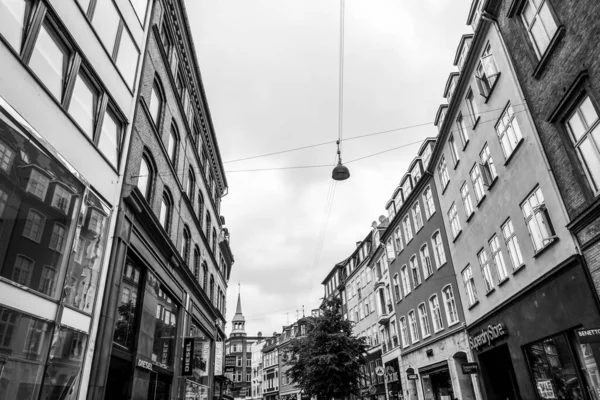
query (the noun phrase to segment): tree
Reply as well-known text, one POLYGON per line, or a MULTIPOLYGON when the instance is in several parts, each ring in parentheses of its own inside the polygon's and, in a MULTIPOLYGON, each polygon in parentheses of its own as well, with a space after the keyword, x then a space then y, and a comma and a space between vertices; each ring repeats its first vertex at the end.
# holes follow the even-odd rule
POLYGON ((365 339, 352 336, 352 322, 343 319, 341 311, 341 301, 338 297, 324 301, 320 308, 321 312, 319 316, 305 318, 298 322, 306 326, 306 335, 292 340, 290 344, 291 350, 291 356, 287 363, 290 367, 287 374, 307 396, 317 396, 318 400, 328 400, 334 398, 343 398, 353 394, 357 395, 360 389, 359 380, 362 376, 361 368, 366 364, 366 348, 365 339))

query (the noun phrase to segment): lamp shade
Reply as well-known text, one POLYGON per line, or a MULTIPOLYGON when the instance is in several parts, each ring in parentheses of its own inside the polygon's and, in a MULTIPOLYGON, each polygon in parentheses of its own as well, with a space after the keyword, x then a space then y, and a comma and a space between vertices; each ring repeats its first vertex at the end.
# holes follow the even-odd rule
POLYGON ((350 173, 347 167, 340 163, 333 169, 332 174, 332 178, 337 181, 342 181, 347 179, 350 177, 350 173))

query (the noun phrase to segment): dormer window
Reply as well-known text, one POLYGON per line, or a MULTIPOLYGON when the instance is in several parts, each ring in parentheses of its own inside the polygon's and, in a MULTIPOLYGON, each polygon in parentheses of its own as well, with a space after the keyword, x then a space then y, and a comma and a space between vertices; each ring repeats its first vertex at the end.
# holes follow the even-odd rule
POLYGON ((42 200, 46 199, 45 198, 49 183, 49 178, 38 171, 32 168, 29 180, 27 186, 26 191, 33 194, 42 200))
POLYGON ((462 71, 464 64, 465 61, 472 41, 472 38, 469 38, 465 39, 460 50, 460 51, 457 62, 457 67, 459 71, 462 71))
POLYGON ((417 162, 411 171, 411 176, 412 176, 415 183, 416 184, 420 179, 422 175, 421 174, 421 167, 419 162, 417 162))
POLYGON ((71 193, 60 185, 56 185, 55 187, 51 205, 55 208, 60 210, 64 213, 68 213, 71 197, 71 193))
POLYGON ((422 155, 421 156, 423 160, 423 168, 427 168, 432 154, 431 145, 428 144, 423 151, 422 155))
POLYGON ((475 9, 473 17, 471 21, 471 25, 473 29, 474 33, 475 32, 478 26, 479 22, 481 18, 483 6, 484 1, 478 0, 475 5, 475 9))
POLYGON ((391 221, 394 217, 396 213, 395 214, 395 209, 393 205, 394 204, 389 204, 391 205, 387 208, 389 220, 390 219, 391 221))
POLYGON ((407 199, 410 194, 412 190, 412 183, 410 175, 403 183, 402 186, 402 190, 404 197, 405 201, 407 199))
POLYGON ((12 163, 12 161, 14 157, 14 153, 4 142, 0 141, 0 169, 5 170, 3 171, 8 172, 12 163))

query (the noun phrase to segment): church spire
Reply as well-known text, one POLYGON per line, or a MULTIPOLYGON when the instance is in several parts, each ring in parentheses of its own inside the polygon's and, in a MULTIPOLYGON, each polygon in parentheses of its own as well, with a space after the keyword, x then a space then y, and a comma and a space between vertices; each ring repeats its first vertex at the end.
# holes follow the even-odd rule
POLYGON ((236 312, 232 320, 232 334, 241 335, 246 335, 245 328, 245 319, 242 313, 241 299, 241 295, 242 294, 238 293, 238 299, 237 303, 236 312))

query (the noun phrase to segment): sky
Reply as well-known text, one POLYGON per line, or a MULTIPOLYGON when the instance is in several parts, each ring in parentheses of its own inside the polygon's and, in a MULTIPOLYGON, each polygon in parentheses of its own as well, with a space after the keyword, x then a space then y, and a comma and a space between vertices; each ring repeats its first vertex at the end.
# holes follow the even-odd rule
MULTIPOLYGON (((223 199, 221 210, 231 235, 230 244, 235 258, 227 294, 227 331, 230 331, 239 289, 248 335, 270 335, 302 315, 317 307, 324 292, 321 283, 334 265, 348 257, 370 230, 372 222, 386 214, 385 206, 417 152, 422 139, 438 134, 432 124, 342 142, 342 158, 344 162, 399 147, 403 147, 348 164, 350 179, 332 184, 331 167, 246 171, 296 166, 333 165, 336 153, 335 143, 277 155, 233 162, 238 159, 336 140, 338 136, 339 102, 340 0, 185 0, 209 106, 227 176, 229 192, 223 199)), ((452 62, 461 36, 473 31, 465 24, 471 0, 345 0, 342 139, 433 122, 450 72, 457 71, 452 62)))

